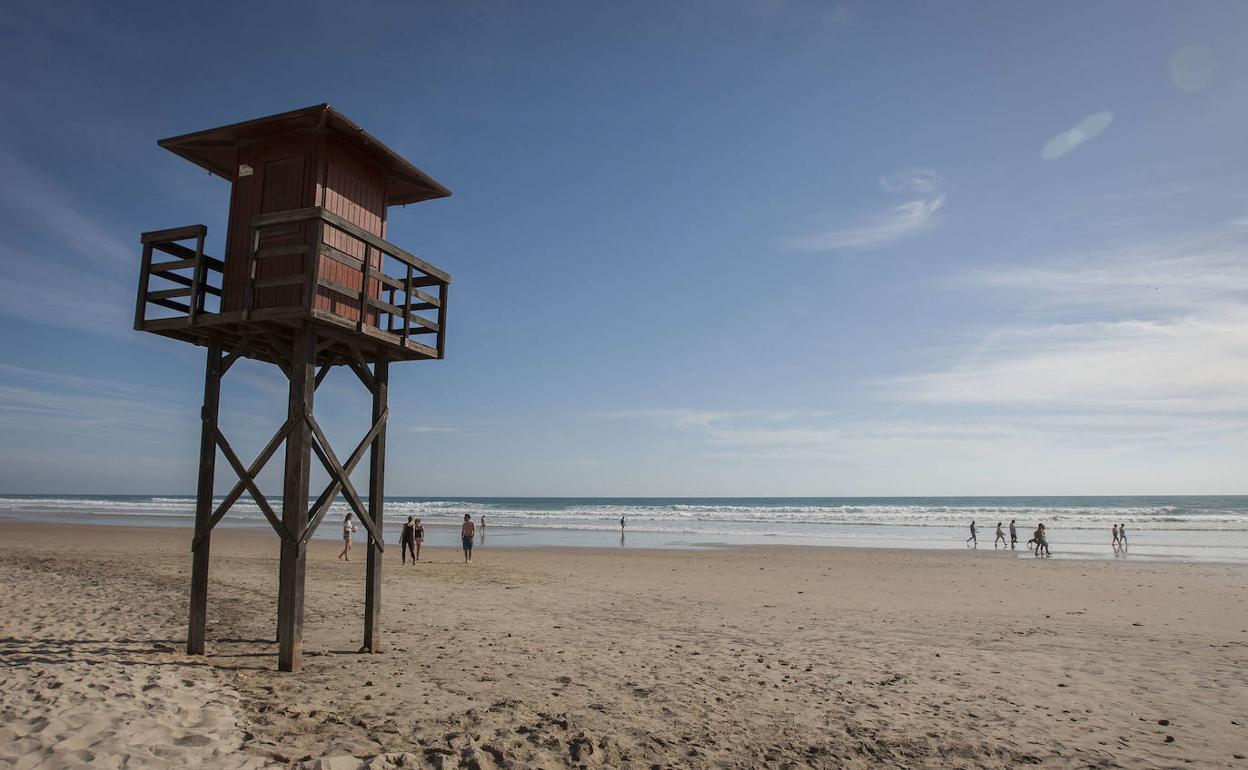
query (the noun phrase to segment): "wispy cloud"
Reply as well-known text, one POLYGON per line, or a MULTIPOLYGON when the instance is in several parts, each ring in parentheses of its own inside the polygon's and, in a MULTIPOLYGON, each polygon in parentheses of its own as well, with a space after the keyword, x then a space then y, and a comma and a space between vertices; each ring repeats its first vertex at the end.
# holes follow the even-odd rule
POLYGON ((185 419, 190 408, 185 404, 167 401, 151 390, 95 378, 89 378, 0 364, 0 425, 7 430, 31 429, 41 431, 71 430, 76 434, 83 432, 129 434, 140 431, 153 435, 178 434, 198 427, 193 420, 185 419))
POLYGON ((1227 232, 1166 245, 1122 249, 1041 266, 976 271, 967 280, 988 290, 1013 293, 1020 308, 1048 322, 1016 323, 989 330, 966 358, 940 370, 892 381, 899 399, 930 404, 1008 405, 1019 409, 1112 410, 1150 413, 1248 413, 1248 264, 1244 260, 1245 246, 1227 232), (1063 322, 1064 313, 1078 318, 1063 322))
POLYGON ((856 223, 836 225, 820 231, 790 240, 787 244, 792 248, 804 251, 849 251, 874 249, 922 232, 933 225, 946 202, 945 181, 940 174, 932 170, 913 169, 884 177, 880 181, 881 188, 888 193, 906 195, 909 199, 856 223))
POLYGON ((21 216, 23 221, 43 231, 46 236, 62 245, 75 256, 96 262, 103 260, 115 267, 127 267, 136 263, 136 248, 117 239, 110 228, 103 226, 95 217, 84 211, 79 201, 60 184, 43 172, 6 149, 0 148, 0 175, 5 181, 0 187, 0 203, 21 216))

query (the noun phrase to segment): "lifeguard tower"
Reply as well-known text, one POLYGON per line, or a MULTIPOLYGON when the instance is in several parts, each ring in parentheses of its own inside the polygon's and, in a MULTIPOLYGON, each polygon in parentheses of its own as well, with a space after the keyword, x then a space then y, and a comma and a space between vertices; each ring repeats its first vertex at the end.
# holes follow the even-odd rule
POLYGON ((277 637, 281 671, 300 670, 307 542, 341 493, 368 534, 363 650, 378 652, 382 556, 388 373, 391 361, 443 359, 449 275, 385 240, 388 207, 450 196, 449 191, 326 103, 303 109, 161 140, 158 145, 231 182, 232 189, 223 260, 205 255, 206 226, 195 225, 142 233, 143 252, 134 323, 136 329, 207 347, 187 645, 189 655, 204 654, 210 544, 213 528, 246 491, 281 539, 277 637), (276 364, 290 380, 287 417, 251 464, 244 465, 218 426, 220 380, 240 357, 276 364), (349 367, 372 395, 371 427, 345 460, 331 447, 313 413, 314 392, 330 370, 340 365, 349 367), (276 511, 257 486, 256 478, 283 443, 285 452, 281 511, 276 511), (218 448, 239 479, 214 508, 215 467, 218 448), (315 453, 331 481, 309 506, 310 462, 315 453), (349 478, 367 451, 369 456, 367 505, 349 478))

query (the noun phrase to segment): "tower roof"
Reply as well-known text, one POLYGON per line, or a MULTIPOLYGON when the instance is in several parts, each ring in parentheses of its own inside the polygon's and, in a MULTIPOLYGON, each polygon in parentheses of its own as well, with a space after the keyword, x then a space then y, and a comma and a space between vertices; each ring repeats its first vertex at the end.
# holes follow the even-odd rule
POLYGON ((237 149, 241 146, 291 131, 322 128, 331 132, 379 162, 387 172, 386 205, 405 204, 450 196, 451 192, 328 104, 323 103, 301 109, 159 140, 160 146, 231 182, 236 181, 238 173, 237 149))

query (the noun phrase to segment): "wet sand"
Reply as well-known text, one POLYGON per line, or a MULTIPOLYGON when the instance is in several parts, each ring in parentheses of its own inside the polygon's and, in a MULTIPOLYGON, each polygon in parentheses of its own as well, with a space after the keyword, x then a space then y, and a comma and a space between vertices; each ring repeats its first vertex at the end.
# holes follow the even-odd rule
POLYGON ((139 767, 509 768, 990 767, 1236 767, 1248 750, 1248 567, 1237 565, 1011 559, 992 552, 790 548, 705 550, 479 549, 474 565, 462 565, 457 551, 434 547, 416 567, 399 565, 397 543, 386 549, 382 654, 357 655, 362 628, 363 548, 352 563, 336 561, 337 543, 313 541, 308 570, 304 671, 296 676, 275 672, 276 536, 228 529, 214 537, 207 657, 182 655, 190 559, 188 531, 0 523, 0 768, 139 767))

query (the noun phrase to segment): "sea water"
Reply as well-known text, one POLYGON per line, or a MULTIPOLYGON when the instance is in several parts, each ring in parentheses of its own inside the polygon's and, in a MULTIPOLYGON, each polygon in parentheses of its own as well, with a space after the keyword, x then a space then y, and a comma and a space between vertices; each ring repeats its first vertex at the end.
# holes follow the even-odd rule
MULTIPOLYGON (((1248 496, 1093 496, 1085 497, 725 498, 597 498, 391 497, 385 501, 385 540, 397 543, 399 526, 410 515, 422 518, 430 545, 458 546, 459 525, 465 513, 484 523, 482 547, 569 546, 599 547, 694 548, 749 544, 965 549, 971 520, 978 522, 978 551, 993 551, 996 524, 1015 520, 1020 540, 1015 555, 1031 557, 1025 545, 1038 523, 1045 523, 1053 556, 1248 562, 1248 496), (1110 528, 1125 523, 1129 545, 1125 553, 1112 549, 1110 528)), ((32 521, 139 526, 194 526, 193 496, 0 495, 0 516, 32 521)), ((257 506, 247 498, 240 500, 218 526, 262 529, 269 526, 257 506)), ((315 536, 338 539, 347 504, 338 500, 315 536)))

